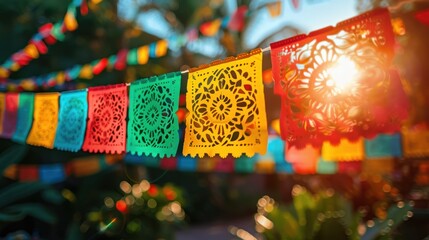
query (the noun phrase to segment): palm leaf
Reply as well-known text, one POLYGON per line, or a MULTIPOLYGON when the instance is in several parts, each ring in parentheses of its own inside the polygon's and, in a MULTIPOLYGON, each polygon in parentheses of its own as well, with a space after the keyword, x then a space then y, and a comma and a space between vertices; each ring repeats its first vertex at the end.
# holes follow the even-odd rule
POLYGON ((4 172, 5 169, 12 164, 16 163, 22 160, 22 159, 25 155, 27 153, 28 147, 25 145, 13 145, 0 154, 0 172, 4 172))
MULTIPOLYGON (((16 204, 6 208, 2 210, 3 214, 7 215, 18 216, 16 220, 15 221, 22 219, 25 216, 31 216, 40 220, 51 224, 55 223, 56 219, 56 216, 45 207, 41 204, 35 203, 25 203, 21 204, 16 204), (23 217, 20 219, 19 218, 19 217, 23 217)), ((9 222, 12 219, 8 219, 9 222)))
POLYGON ((6 187, 4 187, 0 193, 0 208, 3 208, 10 204, 15 202, 19 200, 32 195, 42 190, 49 188, 49 186, 47 185, 36 182, 31 182, 33 183, 14 183, 6 187))

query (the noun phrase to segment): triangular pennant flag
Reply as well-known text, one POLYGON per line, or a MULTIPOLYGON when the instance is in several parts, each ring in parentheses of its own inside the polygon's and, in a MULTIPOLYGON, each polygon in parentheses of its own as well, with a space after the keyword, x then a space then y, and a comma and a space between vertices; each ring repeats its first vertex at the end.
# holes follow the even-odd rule
POLYGON ((31 58, 35 59, 39 57, 39 53, 37 48, 36 47, 33 43, 28 44, 24 49, 24 52, 30 56, 31 58))
POLYGON ((118 84, 109 86, 88 88, 88 120, 85 138, 82 148, 85 151, 94 152, 117 153, 121 153, 125 151, 126 131, 126 121, 128 101, 127 86, 124 84, 118 84))
POLYGON ((59 93, 36 93, 34 100, 34 121, 31 130, 27 139, 27 143, 31 145, 42 146, 48 148, 53 148, 57 126, 58 118, 58 103, 59 93))
POLYGON ((45 39, 45 42, 51 45, 55 44, 57 40, 56 41, 55 37, 50 34, 49 34, 45 37, 44 41, 45 39))
POLYGON ((138 64, 142 65, 147 63, 147 62, 149 58, 149 47, 147 46, 142 46, 137 49, 137 56, 138 64))
POLYGON ((178 109, 181 81, 181 72, 176 72, 157 77, 153 77, 134 82, 130 85, 128 133, 127 142, 127 152, 140 155, 141 154, 164 157, 168 157, 176 155, 179 142, 179 126, 176 113, 178 109))
POLYGON ((53 27, 51 31, 51 35, 55 38, 60 41, 64 41, 65 37, 64 33, 62 31, 62 23, 56 23, 53 27))
POLYGON ((108 57, 108 64, 107 66, 109 70, 113 69, 114 66, 117 60, 117 55, 112 55, 108 57))
POLYGON ((31 40, 30 42, 34 44, 34 47, 35 45, 39 53, 46 54, 48 50, 48 49, 45 43, 41 40, 31 40))
POLYGON ((295 9, 298 9, 300 5, 300 0, 291 0, 292 4, 295 9))
POLYGON ((7 69, 10 68, 13 63, 14 62, 10 59, 6 60, 2 66, 7 69))
POLYGON ((272 2, 267 4, 267 9, 269 14, 271 18, 275 18, 279 16, 280 16, 282 9, 282 1, 278 1, 276 2, 272 2))
POLYGON ((0 79, 5 78, 6 78, 10 75, 9 74, 8 70, 4 67, 0 67, 0 79))
POLYGON ((91 79, 93 78, 93 74, 92 67, 90 64, 87 64, 85 65, 80 69, 79 78, 86 79, 91 79))
POLYGON ((108 59, 107 58, 103 58, 97 62, 93 67, 93 74, 96 75, 100 74, 107 66, 108 62, 108 59))
POLYGON ((76 91, 62 92, 60 99, 60 107, 58 127, 56 135, 55 142, 54 146, 59 149, 64 150, 73 151, 77 151, 81 148, 84 138, 85 131, 86 127, 86 123, 88 107, 87 102, 87 94, 86 90, 78 90, 76 91))
MULTIPOLYGON (((88 14, 88 7, 87 0, 82 0, 80 6, 81 15, 83 15, 83 16, 88 14)), ((94 2, 96 1, 91 1, 94 2)))
POLYGON ((78 78, 79 75, 81 71, 82 67, 82 66, 79 65, 75 65, 74 67, 67 71, 66 70, 69 79, 71 80, 74 79, 78 78))
POLYGON ((210 21, 202 24, 199 29, 200 29, 200 32, 205 36, 212 37, 218 33, 222 22, 221 19, 215 19, 217 20, 210 21))
POLYGON ((168 48, 168 41, 166 40, 161 40, 156 43, 155 57, 161 57, 166 55, 168 48))
POLYGON ((26 53, 22 50, 23 51, 20 51, 17 59, 14 59, 15 62, 12 65, 10 69, 10 70, 15 72, 21 69, 22 66, 28 65, 32 58, 26 53))
POLYGON ((127 55, 128 51, 127 49, 123 49, 118 52, 116 62, 114 64, 114 68, 117 70, 124 70, 127 64, 127 55))
POLYGON ((56 81, 56 85, 62 86, 60 85, 64 84, 66 77, 64 72, 62 71, 60 72, 58 72, 55 78, 56 81))
POLYGON ((78 25, 75 15, 75 10, 68 10, 64 18, 64 24, 67 30, 69 31, 73 31, 77 29, 78 25))
POLYGON ((138 63, 138 58, 137 49, 133 49, 129 51, 128 50, 127 59, 127 64, 130 65, 137 65, 138 63))
POLYGON ((237 57, 212 63, 210 68, 202 66, 198 69, 192 69, 189 74, 186 97, 189 114, 186 120, 186 124, 183 154, 202 157, 205 153, 209 156, 219 155, 224 158, 229 154, 238 157, 245 153, 249 156, 259 153, 264 154, 266 150, 268 136, 262 78, 262 54, 260 48, 248 54, 244 54, 237 57))
POLYGON ((245 20, 246 14, 248 9, 247 6, 242 6, 238 7, 232 16, 227 26, 228 28, 229 29, 235 31, 241 31, 244 29, 245 25, 245 20))
POLYGON ((53 26, 53 24, 51 23, 47 23, 45 24, 40 27, 39 27, 38 31, 40 35, 41 36, 36 38, 40 40, 49 36, 52 28, 53 26))
POLYGON ((34 79, 28 78, 30 79, 25 79, 21 81, 20 86, 21 86, 23 90, 30 91, 34 91, 37 85, 34 79))

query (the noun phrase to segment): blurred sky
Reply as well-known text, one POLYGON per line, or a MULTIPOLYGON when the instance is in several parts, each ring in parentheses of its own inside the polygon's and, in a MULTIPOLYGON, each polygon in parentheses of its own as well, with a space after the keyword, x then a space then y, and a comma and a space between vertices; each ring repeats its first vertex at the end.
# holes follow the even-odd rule
MULTIPOLYGON (((339 22, 359 14, 356 7, 357 0, 282 0, 280 15, 276 16, 272 16, 268 8, 263 6, 277 1, 275 0, 251 0, 249 5, 250 9, 250 13, 243 36, 243 49, 251 49, 257 47, 265 38, 276 33, 285 27, 290 27, 302 33, 307 33, 330 25, 334 25, 339 22)), ((154 9, 139 12, 139 7, 151 3, 157 3, 161 5, 165 5, 166 0, 157 1, 143 0, 118 0, 118 13, 121 18, 130 21, 134 21, 145 31, 161 38, 169 38, 177 34, 177 30, 173 28, 165 21, 163 13, 154 9)), ((228 12, 232 12, 237 5, 237 0, 225 0, 225 6, 228 12)), ((179 0, 176 4, 180 4, 179 0)))

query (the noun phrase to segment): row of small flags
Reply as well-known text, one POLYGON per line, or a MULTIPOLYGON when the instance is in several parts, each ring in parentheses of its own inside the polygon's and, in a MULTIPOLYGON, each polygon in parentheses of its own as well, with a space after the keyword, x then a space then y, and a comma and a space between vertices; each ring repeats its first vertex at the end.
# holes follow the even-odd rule
MULTIPOLYGON (((3 173, 4 177, 21 181, 39 181, 51 184, 65 181, 69 176, 82 177, 97 173, 123 161, 127 165, 138 165, 166 170, 189 172, 214 173, 271 174, 358 174, 379 175, 390 174, 394 171, 399 162, 410 164, 413 159, 419 159, 419 168, 426 169, 429 163, 427 159, 429 153, 420 152, 417 156, 415 151, 411 153, 401 147, 401 141, 413 141, 425 135, 429 135, 429 131, 417 131, 411 138, 407 135, 396 134, 390 135, 380 135, 370 140, 358 141, 354 143, 345 142, 335 147, 326 145, 320 149, 309 148, 300 150, 286 147, 283 141, 276 135, 270 136, 268 143, 268 152, 263 155, 257 154, 251 158, 243 156, 237 159, 230 156, 226 158, 215 157, 195 158, 182 156, 162 158, 133 155, 94 155, 75 159, 66 163, 44 164, 33 165, 25 164, 17 164, 9 166, 3 173), (346 153, 351 145, 354 145, 353 149, 361 149, 351 154, 346 153), (346 155, 351 158, 345 159, 346 155)), ((429 142, 427 141, 420 146, 428 148, 429 142)))
POLYGON ((120 71, 125 69, 127 65, 143 65, 147 63, 150 58, 157 58, 167 55, 168 43, 165 39, 136 48, 130 49, 122 49, 116 54, 103 58, 94 60, 89 63, 81 65, 75 65, 66 70, 54 72, 39 76, 4 81, 0 81, 0 90, 15 91, 33 91, 40 88, 45 89, 53 88, 58 90, 62 90, 66 87, 65 83, 78 79, 89 80, 107 70, 116 70, 120 71))
POLYGON ((325 174, 348 173, 360 173, 363 167, 368 172, 375 171, 373 172, 382 171, 393 164, 393 159, 403 159, 406 161, 411 161, 411 159, 424 159, 429 157, 429 131, 425 130, 420 130, 401 134, 398 133, 389 135, 382 134, 373 139, 364 139, 362 138, 355 142, 345 140, 336 146, 326 143, 320 148, 316 148, 309 146, 303 149, 292 148, 288 148, 282 139, 277 136, 269 136, 267 154, 256 154, 252 157, 242 156, 239 159, 229 155, 225 158, 215 157, 192 158, 183 156, 166 158, 161 158, 142 156, 127 154, 125 157, 125 162, 131 164, 137 164, 164 169, 176 170, 194 172, 223 172, 254 173, 275 173, 298 174, 325 174), (412 148, 406 147, 416 141, 421 141, 420 145, 412 148), (374 168, 367 166, 388 164, 382 167, 374 168))
POLYGON ((61 90, 66 87, 65 83, 78 79, 88 80, 98 75, 105 70, 110 70, 114 69, 119 71, 124 70, 126 65, 142 65, 146 64, 149 58, 158 58, 166 55, 169 42, 175 46, 181 46, 190 41, 194 41, 198 39, 198 31, 205 36, 213 36, 222 28, 227 28, 233 31, 242 31, 244 27, 244 21, 247 10, 246 6, 239 7, 232 15, 222 19, 218 18, 213 20, 204 22, 197 28, 192 28, 182 35, 163 40, 133 49, 122 49, 116 54, 103 58, 94 60, 90 63, 73 66, 65 70, 46 74, 40 76, 36 76, 19 79, 8 79, 11 72, 17 71, 23 66, 29 64, 31 60, 38 58, 40 54, 45 54, 49 51, 46 44, 51 45, 65 38, 64 33, 76 30, 78 26, 76 19, 76 10, 77 6, 81 10, 81 14, 85 15, 88 11, 86 0, 74 0, 69 6, 66 14, 63 20, 55 24, 49 23, 42 26, 37 34, 31 39, 26 47, 14 54, 0 66, 0 90, 15 91, 33 91, 37 89, 52 89, 61 90))
POLYGON ((52 45, 59 41, 63 41, 65 37, 64 33, 74 31, 77 29, 78 25, 76 18, 76 10, 78 7, 82 15, 86 15, 88 13, 87 0, 74 0, 67 6, 67 11, 63 19, 56 23, 47 23, 40 27, 37 33, 32 37, 24 48, 11 55, 4 63, 0 65, 0 82, 5 82, 11 73, 17 71, 22 67, 29 64, 33 60, 39 58, 39 56, 48 52, 48 45, 52 45))
POLYGON ((38 181, 49 184, 53 184, 65 181, 68 177, 82 177, 89 176, 108 169, 116 165, 122 159, 122 155, 93 155, 91 156, 83 157, 74 159, 66 163, 40 164, 13 164, 7 167, 3 172, 3 176, 10 179, 25 182, 31 182, 38 181))
MULTIPOLYGON (((87 0, 73 0, 67 8, 67 12, 62 20, 56 23, 48 23, 41 26, 36 34, 29 40, 27 45, 22 49, 11 55, 4 63, 0 65, 0 84, 0 89, 31 91, 40 88, 53 88, 60 89, 64 82, 73 80, 77 78, 90 79, 94 75, 98 75, 101 71, 95 70, 91 74, 89 67, 99 66, 104 64, 105 58, 92 61, 91 63, 72 67, 68 70, 52 73, 41 76, 33 77, 22 79, 8 79, 11 72, 16 72, 24 66, 29 64, 31 61, 48 52, 48 45, 52 45, 65 39, 65 33, 75 31, 79 25, 76 18, 76 10, 78 9, 81 15, 86 15, 88 12, 88 5, 87 0), (79 68, 84 68, 81 74, 77 74, 79 68), (3 83, 10 82, 7 84, 3 83)), ((181 46, 188 42, 197 40, 199 34, 208 37, 212 37, 219 33, 221 29, 228 29, 229 31, 242 32, 245 26, 245 21, 248 11, 248 7, 244 5, 239 7, 229 16, 223 17, 201 22, 199 26, 190 29, 185 33, 179 36, 175 36, 167 41, 175 42, 171 45, 181 46)), ((136 53, 144 56, 148 53, 139 53, 147 50, 139 48, 141 51, 134 49, 127 55, 128 64, 145 64, 144 57, 142 57, 136 62, 133 58, 136 53)), ((114 65, 115 55, 107 58, 109 62, 108 65, 114 65)), ((159 58, 163 54, 155 54, 150 50, 151 58, 155 55, 159 58)), ((294 8, 299 7, 297 1, 291 1, 294 8)), ((271 15, 276 16, 277 14, 271 15)))

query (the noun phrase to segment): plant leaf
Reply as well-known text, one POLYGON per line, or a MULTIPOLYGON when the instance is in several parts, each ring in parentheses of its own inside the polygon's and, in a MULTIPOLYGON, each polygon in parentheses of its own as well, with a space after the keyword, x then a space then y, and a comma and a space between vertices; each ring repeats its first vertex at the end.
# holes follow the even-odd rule
POLYGON ((22 159, 25 155, 27 153, 28 147, 25 145, 13 145, 0 154, 0 172, 4 172, 5 169, 12 164, 16 163, 22 160, 22 159))
POLYGON ((45 222, 52 224, 56 222, 56 217, 54 214, 41 204, 35 203, 26 203, 22 204, 16 204, 6 208, 2 212, 6 214, 14 213, 19 215, 20 214, 31 216, 45 222))
POLYGON ((33 183, 14 183, 3 188, 1 192, 0 193, 0 208, 6 207, 7 205, 15 202, 19 200, 20 199, 30 196, 33 194, 50 187, 47 185, 36 182, 31 182, 33 183))

